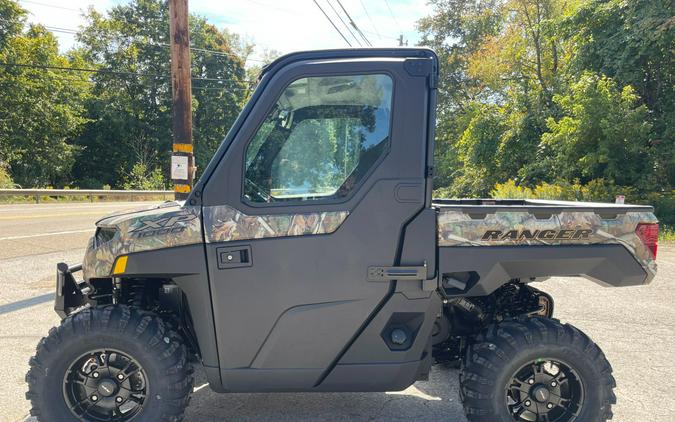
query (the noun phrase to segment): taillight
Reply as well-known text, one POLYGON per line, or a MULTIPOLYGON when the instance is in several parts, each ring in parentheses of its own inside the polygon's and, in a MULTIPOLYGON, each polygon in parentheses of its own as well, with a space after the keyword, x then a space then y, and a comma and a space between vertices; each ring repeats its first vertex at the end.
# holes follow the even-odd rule
POLYGON ((657 254, 658 244, 659 227, 658 223, 639 223, 636 229, 636 233, 644 245, 646 247, 650 250, 654 259, 655 259, 657 254))

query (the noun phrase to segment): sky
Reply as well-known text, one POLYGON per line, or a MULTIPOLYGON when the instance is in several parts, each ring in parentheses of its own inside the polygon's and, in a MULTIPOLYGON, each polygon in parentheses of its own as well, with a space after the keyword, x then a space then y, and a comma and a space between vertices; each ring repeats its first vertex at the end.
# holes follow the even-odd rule
MULTIPOLYGON (((257 46, 252 58, 263 56, 265 50, 275 50, 284 53, 301 50, 348 47, 346 42, 330 23, 312 0, 189 0, 189 8, 191 13, 200 15, 219 28, 225 28, 242 36, 257 46)), ((419 41, 416 25, 417 20, 429 14, 431 9, 424 0, 339 0, 368 40, 375 46, 393 47, 399 44, 398 38, 401 34, 410 47, 419 41)), ((20 4, 30 12, 29 21, 42 24, 62 32, 53 31, 59 40, 60 48, 64 51, 75 45, 75 36, 71 32, 84 24, 81 12, 92 6, 101 13, 115 5, 125 3, 129 0, 19 0, 20 4)), ((360 46, 344 25, 350 23, 336 0, 316 0, 354 47, 360 46), (337 17, 335 11, 339 12, 345 24, 337 17)), ((354 35, 358 37, 353 28, 349 26, 354 35)))

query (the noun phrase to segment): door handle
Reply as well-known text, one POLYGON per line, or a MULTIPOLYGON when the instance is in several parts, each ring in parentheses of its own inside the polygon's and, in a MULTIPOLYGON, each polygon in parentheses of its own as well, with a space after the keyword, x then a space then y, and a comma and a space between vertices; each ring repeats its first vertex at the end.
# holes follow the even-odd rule
POLYGON ((217 264, 219 269, 224 269, 253 266, 252 265, 251 247, 247 245, 248 246, 228 247, 222 247, 216 248, 217 264))

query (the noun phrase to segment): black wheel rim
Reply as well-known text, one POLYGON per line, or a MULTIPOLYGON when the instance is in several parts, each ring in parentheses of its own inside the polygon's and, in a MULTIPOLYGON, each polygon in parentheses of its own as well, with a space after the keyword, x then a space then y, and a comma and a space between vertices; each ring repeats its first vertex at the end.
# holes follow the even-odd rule
POLYGON ((81 420, 92 421, 129 421, 139 414, 143 408, 148 392, 148 379, 145 372, 140 363, 128 355, 116 350, 107 349, 89 352, 79 357, 71 364, 64 377, 63 392, 66 403, 72 413, 81 420))
POLYGON ((584 402, 584 390, 583 383, 577 371, 569 365, 559 360, 542 358, 526 364, 515 372, 506 388, 506 404, 510 413, 516 421, 541 422, 564 422, 577 420, 581 412, 584 402))

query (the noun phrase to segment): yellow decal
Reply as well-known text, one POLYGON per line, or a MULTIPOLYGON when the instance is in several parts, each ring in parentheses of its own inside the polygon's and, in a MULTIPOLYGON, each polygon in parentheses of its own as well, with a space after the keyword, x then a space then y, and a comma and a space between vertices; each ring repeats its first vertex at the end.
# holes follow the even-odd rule
POLYGON ((189 185, 180 184, 176 184, 174 188, 175 193, 176 192, 183 193, 189 193, 191 189, 189 185))
POLYGON ((124 255, 118 257, 115 263, 113 271, 113 274, 121 274, 125 272, 128 258, 128 256, 124 255))
POLYGON ((173 152, 193 153, 193 144, 177 143, 173 145, 173 152))

